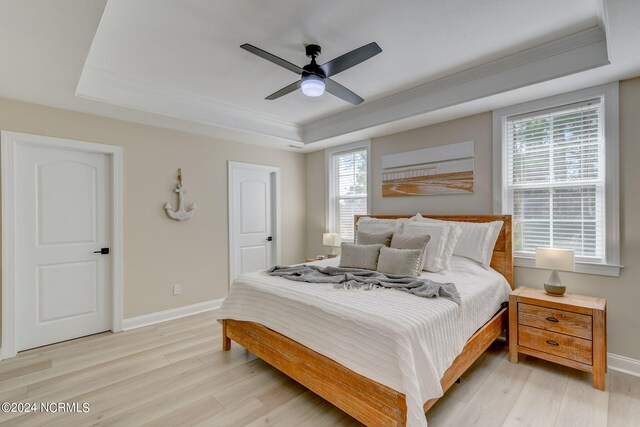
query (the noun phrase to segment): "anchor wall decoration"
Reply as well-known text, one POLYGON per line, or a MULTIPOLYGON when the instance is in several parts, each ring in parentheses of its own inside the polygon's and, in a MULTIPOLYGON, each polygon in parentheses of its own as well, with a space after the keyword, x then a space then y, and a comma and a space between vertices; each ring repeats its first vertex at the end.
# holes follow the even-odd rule
POLYGON ((174 211, 168 201, 164 206, 164 210, 165 209, 169 217, 175 220, 180 221, 186 220, 191 218, 195 213, 197 207, 194 202, 189 209, 190 210, 185 210, 184 205, 184 198, 183 196, 185 192, 182 185, 182 174, 181 169, 178 169, 178 183, 174 191, 178 194, 178 204, 179 202, 178 210, 174 211))

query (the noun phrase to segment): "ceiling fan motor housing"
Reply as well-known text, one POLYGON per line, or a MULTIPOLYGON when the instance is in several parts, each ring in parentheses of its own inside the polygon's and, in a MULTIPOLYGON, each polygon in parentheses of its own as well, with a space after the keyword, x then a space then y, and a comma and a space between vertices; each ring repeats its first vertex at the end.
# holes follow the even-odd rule
POLYGON ((323 79, 325 79, 326 75, 322 69, 314 62, 316 61, 311 61, 313 62, 303 67, 303 73, 302 71, 301 76, 304 80, 305 77, 310 75, 314 75, 323 79))
POLYGON ((319 45, 315 44, 310 44, 305 46, 306 57, 307 56, 311 58, 315 58, 321 54, 321 48, 319 45))
POLYGON ((303 80, 310 75, 314 75, 324 80, 326 77, 325 73, 315 61, 316 57, 320 55, 321 51, 321 46, 314 44, 310 44, 305 47, 306 55, 311 58, 311 62, 303 67, 303 72, 300 74, 303 80))

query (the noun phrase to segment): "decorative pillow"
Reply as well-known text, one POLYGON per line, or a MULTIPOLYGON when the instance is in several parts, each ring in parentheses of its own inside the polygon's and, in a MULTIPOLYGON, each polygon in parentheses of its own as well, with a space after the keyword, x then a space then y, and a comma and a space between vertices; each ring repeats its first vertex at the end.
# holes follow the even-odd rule
POLYGON ((428 222, 408 221, 404 228, 404 234, 413 235, 430 235, 430 239, 427 245, 423 265, 423 270, 434 272, 444 271, 449 269, 454 247, 461 232, 461 228, 453 224, 446 222, 433 223, 428 222))
POLYGON ((357 225, 359 231, 370 233, 397 232, 401 232, 406 219, 382 219, 367 217, 361 217, 358 221, 357 225))
POLYGON ((419 249, 402 249, 382 247, 380 250, 380 255, 378 260, 377 271, 388 275, 405 276, 418 276, 422 268, 422 260, 423 250, 419 249))
POLYGON ((427 234, 415 234, 397 233, 393 233, 390 246, 391 248, 404 249, 424 249, 430 241, 431 236, 427 234))
POLYGON ((356 244, 342 243, 341 250, 340 267, 358 268, 372 270, 376 270, 380 251, 383 245, 379 244, 371 245, 360 245, 356 244))
POLYGON ((494 248, 504 221, 499 221, 480 223, 444 221, 422 217, 419 213, 410 220, 428 223, 446 223, 455 224, 461 228, 462 232, 454 248, 453 254, 471 259, 480 263, 486 268, 490 267, 494 248))
POLYGON ((390 247, 400 249, 418 249, 423 251, 421 265, 421 270, 424 263, 424 258, 426 257, 427 245, 432 237, 427 234, 417 234, 413 235, 401 233, 394 233, 392 238, 390 247))
POLYGON ((364 245, 381 244, 388 247, 390 245, 392 237, 395 234, 392 231, 379 233, 371 233, 365 232, 358 230, 357 237, 357 244, 364 245))

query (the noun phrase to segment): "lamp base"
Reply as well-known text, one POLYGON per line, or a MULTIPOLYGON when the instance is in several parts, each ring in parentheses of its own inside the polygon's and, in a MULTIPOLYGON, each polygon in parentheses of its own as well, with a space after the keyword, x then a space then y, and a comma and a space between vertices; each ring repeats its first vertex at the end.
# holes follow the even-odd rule
POLYGON ((562 296, 565 294, 566 290, 566 286, 562 285, 553 285, 544 283, 544 288, 547 294, 554 296, 562 296))
POLYGON ((332 246, 330 246, 330 251, 328 255, 327 253, 327 258, 334 258, 338 256, 338 254, 336 252, 336 248, 332 246))
POLYGON ((557 271, 553 270, 548 280, 544 283, 544 288, 547 294, 555 296, 562 296, 566 291, 566 287, 561 282, 557 271))

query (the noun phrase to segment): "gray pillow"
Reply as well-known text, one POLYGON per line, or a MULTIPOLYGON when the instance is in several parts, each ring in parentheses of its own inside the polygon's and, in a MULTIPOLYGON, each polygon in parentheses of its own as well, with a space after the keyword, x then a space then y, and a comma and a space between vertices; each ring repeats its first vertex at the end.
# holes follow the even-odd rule
POLYGON ((393 231, 377 233, 374 233, 358 231, 357 236, 357 244, 363 245, 367 245, 380 244, 388 247, 390 245, 393 234, 394 235, 393 231))
POLYGON ((390 247, 400 249, 424 249, 430 241, 431 236, 427 234, 410 234, 394 233, 392 237, 390 247))
POLYGON ((372 270, 376 270, 380 251, 384 246, 380 244, 369 245, 365 245, 342 243, 341 248, 341 252, 340 267, 358 268, 372 270))
POLYGON ((424 259, 427 253, 427 246, 431 238, 430 234, 414 234, 394 233, 391 242, 390 247, 400 249, 418 249, 423 251, 422 256, 422 264, 424 267, 424 259))
POLYGON ((380 255, 378 260, 377 271, 388 275, 409 276, 418 276, 422 269, 422 263, 423 249, 402 249, 382 247, 380 251, 380 255))

